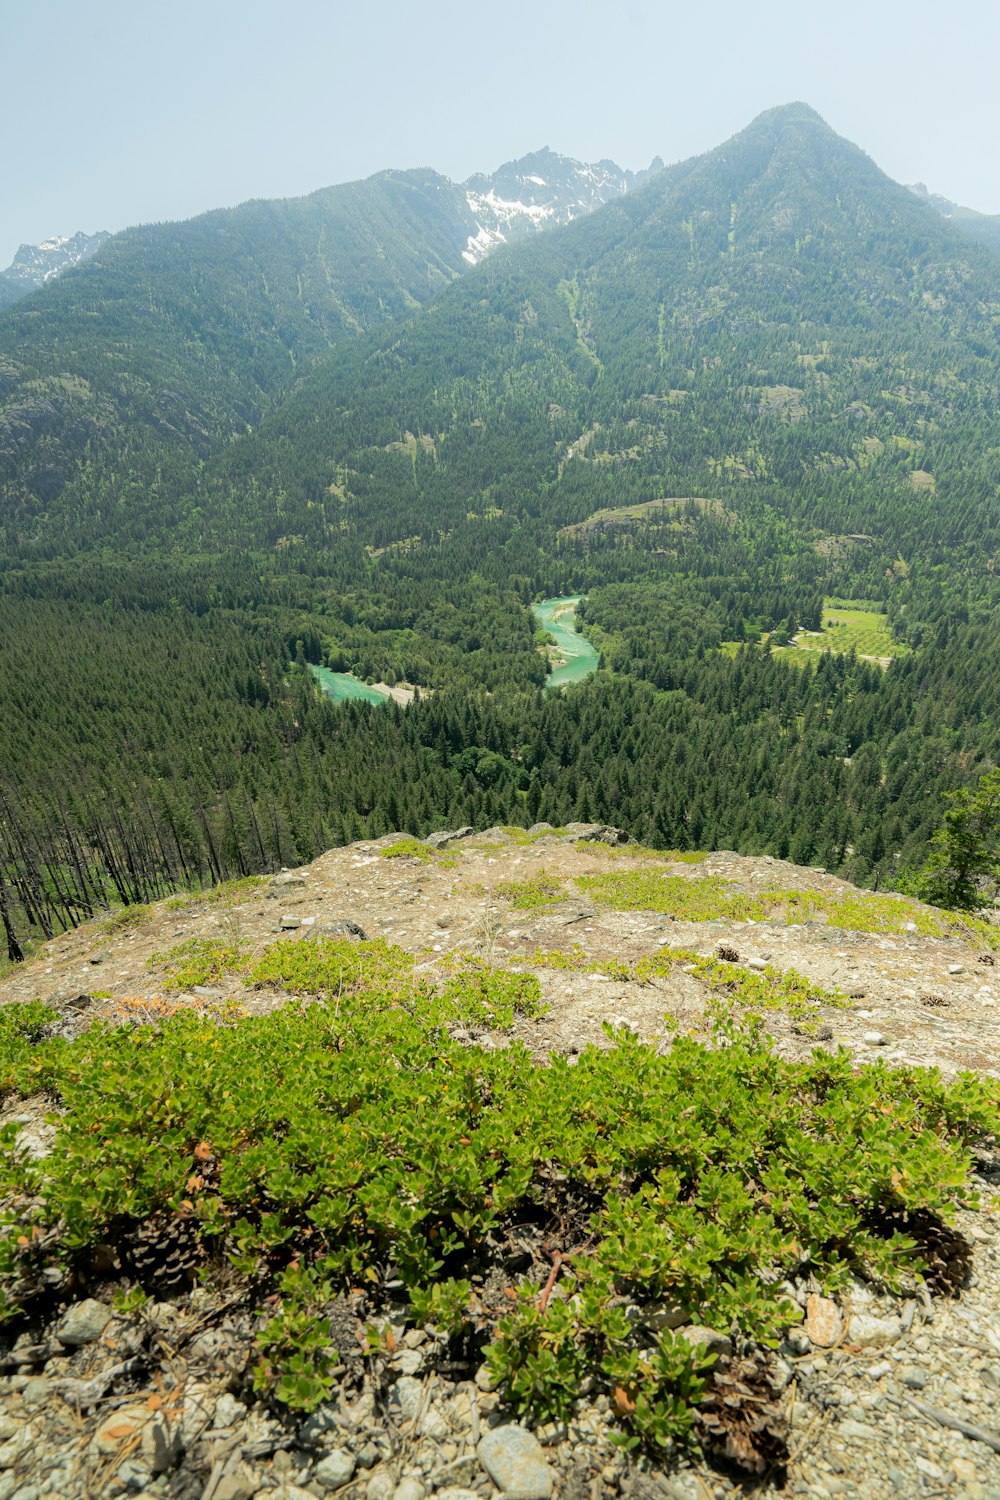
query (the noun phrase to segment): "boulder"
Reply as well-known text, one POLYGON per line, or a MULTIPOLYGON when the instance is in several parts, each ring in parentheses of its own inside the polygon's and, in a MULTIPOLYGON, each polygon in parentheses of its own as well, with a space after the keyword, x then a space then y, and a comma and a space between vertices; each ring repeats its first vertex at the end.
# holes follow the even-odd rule
POLYGON ((425 843, 433 849, 443 849, 451 844, 473 836, 474 831, 471 825, 454 830, 448 831, 441 831, 433 833, 426 838, 425 843))

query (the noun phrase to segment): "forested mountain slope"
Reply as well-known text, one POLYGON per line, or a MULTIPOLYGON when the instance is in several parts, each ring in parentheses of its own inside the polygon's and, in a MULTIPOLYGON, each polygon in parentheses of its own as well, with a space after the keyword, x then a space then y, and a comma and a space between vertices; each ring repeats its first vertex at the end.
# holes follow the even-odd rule
POLYGON ((1000 251, 1000 215, 983 213, 957 204, 937 193, 930 193, 924 183, 910 184, 910 190, 933 207, 963 235, 988 245, 995 250, 1000 251))
MULTIPOLYGON (((403 826, 605 818, 658 845, 731 847, 819 862, 861 881, 892 879, 921 860, 945 791, 1000 755, 1000 648, 996 591, 1000 289, 995 256, 967 240, 799 104, 769 112, 715 152, 670 168, 589 216, 496 252, 458 278, 399 254, 377 296, 354 279, 353 330, 328 301, 301 299, 291 249, 262 291, 257 268, 213 239, 214 314, 188 304, 206 278, 180 278, 177 293, 205 362, 181 373, 209 412, 165 433, 155 425, 177 345, 172 311, 145 352, 82 337, 86 313, 59 318, 53 296, 102 272, 105 255, 48 294, 46 359, 82 344, 106 388, 107 426, 63 432, 46 411, 8 462, 0 700, 5 710, 9 861, 38 872, 58 849, 69 909, 89 910, 109 884, 126 896, 312 856, 326 844, 403 826), (582 613, 605 670, 564 697, 539 694, 546 672, 528 609, 533 598, 586 593, 582 613), (819 628, 825 598, 859 599, 892 630, 892 665, 847 654, 785 657, 755 643, 819 628), (434 694, 405 712, 320 702, 306 667, 319 662, 390 682, 403 677, 434 694), (581 526, 593 514, 660 500, 638 525, 581 526), (100 850, 100 874, 81 877, 90 850, 100 850), (66 641, 84 644, 67 675, 66 641)), ((49 375, 68 412, 94 411, 92 389, 49 375)), ((42 300, 32 298, 3 326, 26 331, 42 300)), ((129 293, 127 328, 141 326, 141 300, 129 293)))
POLYGON ((430 170, 390 172, 295 199, 251 202, 180 223, 145 226, 116 235, 81 273, 21 302, 0 319, 0 476, 6 491, 0 521, 18 527, 44 511, 69 483, 68 504, 91 503, 97 492, 128 508, 137 491, 165 493, 173 482, 164 473, 203 457, 214 439, 225 440, 256 422, 275 395, 293 383, 320 351, 419 306, 493 247, 592 210, 642 179, 607 162, 591 167, 546 150, 460 185, 430 170))
POLYGON ((189 463, 257 419, 268 398, 291 382, 301 365, 327 345, 416 305, 460 272, 464 265, 455 216, 469 215, 459 190, 435 173, 391 173, 296 200, 251 203, 182 223, 138 228, 116 236, 85 266, 8 310, 0 320, 0 475, 4 483, 3 521, 18 528, 44 512, 66 485, 82 475, 80 492, 127 506, 130 487, 161 484, 160 464, 189 463))

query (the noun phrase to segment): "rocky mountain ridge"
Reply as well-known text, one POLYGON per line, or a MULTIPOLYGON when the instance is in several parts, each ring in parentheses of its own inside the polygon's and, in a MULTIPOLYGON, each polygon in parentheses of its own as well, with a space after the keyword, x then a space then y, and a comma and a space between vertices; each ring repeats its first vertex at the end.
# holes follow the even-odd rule
POLYGON ((22 244, 8 267, 0 273, 0 308, 60 275, 66 270, 89 258, 111 237, 109 231, 98 231, 92 235, 79 231, 72 236, 54 236, 37 244, 22 244))
POLYGON ((493 174, 476 174, 464 183, 467 204, 476 221, 476 231, 470 235, 462 257, 473 266, 499 245, 540 229, 570 222, 639 187, 665 165, 657 156, 646 170, 634 173, 606 159, 594 164, 582 163, 546 148, 500 166, 493 174))
POLYGON ((932 193, 922 182, 908 185, 911 192, 932 207, 946 219, 960 232, 995 249, 1000 249, 1000 215, 992 215, 958 205, 940 194, 932 193))
MULTIPOLYGON (((482 1028, 452 1028, 458 1041, 500 1051, 522 1041, 539 1061, 610 1046, 609 1024, 670 1050, 673 1036, 711 1037, 718 1002, 772 988, 760 1017, 781 1056, 848 1048, 856 1060, 997 1071, 1000 1063, 1000 984, 994 983, 994 928, 954 920, 905 899, 861 892, 821 872, 727 853, 673 855, 640 850, 607 826, 576 824, 566 828, 455 830, 420 842, 399 834, 330 851, 309 866, 101 918, 47 944, 0 981, 0 1003, 45 999, 59 1012, 64 1036, 82 1036, 95 1019, 141 1033, 172 1015, 260 1016, 287 1004, 287 996, 231 973, 180 989, 171 979, 171 955, 209 942, 261 956, 280 941, 305 954, 323 939, 380 940, 410 955, 414 979, 433 985, 470 960, 487 972, 538 975, 547 1012, 522 1018, 509 1038, 482 1028), (813 998, 800 1005, 786 981, 793 974, 810 982, 813 998), (673 967, 642 970, 644 959, 672 954, 673 967), (725 966, 723 991, 711 984, 712 964, 725 966)), ((670 1463, 628 1457, 610 1441, 614 1411, 605 1396, 583 1396, 572 1420, 531 1423, 507 1403, 486 1366, 451 1368, 439 1329, 411 1324, 403 1309, 386 1323, 377 1354, 349 1356, 340 1394, 304 1418, 254 1399, 245 1376, 257 1324, 240 1290, 165 1293, 136 1312, 112 1304, 99 1282, 0 1347, 3 1473, 40 1496, 141 1493, 195 1500, 318 1500, 335 1491, 348 1500, 465 1500, 631 1497, 642 1500, 734 1500, 747 1486, 724 1467, 682 1455, 670 1463)), ((952 1495, 985 1500, 1000 1493, 1000 1439, 994 1417, 1000 1355, 1000 1266, 994 1191, 1000 1163, 989 1153, 977 1163, 982 1204, 958 1213, 954 1226, 968 1250, 958 1296, 892 1295, 855 1277, 832 1299, 806 1273, 790 1287, 804 1318, 782 1343, 772 1370, 772 1425, 787 1432, 788 1482, 779 1466, 757 1472, 752 1493, 851 1497, 952 1495)), ((21 1149, 44 1161, 56 1127, 44 1099, 8 1101, 2 1120, 19 1129, 21 1149)), ((728 1331, 681 1326, 678 1336, 700 1341, 722 1361, 737 1359, 728 1331)), ((353 1331, 358 1318, 345 1297, 336 1306, 353 1331)))

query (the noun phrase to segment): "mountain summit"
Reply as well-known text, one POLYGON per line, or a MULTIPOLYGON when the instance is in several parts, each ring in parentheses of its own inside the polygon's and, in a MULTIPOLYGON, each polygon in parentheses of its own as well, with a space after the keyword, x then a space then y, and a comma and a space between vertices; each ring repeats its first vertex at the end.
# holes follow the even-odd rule
POLYGON ((49 281, 94 254, 110 236, 106 230, 89 235, 81 231, 70 237, 54 236, 37 244, 22 244, 8 268, 0 273, 0 308, 49 281))
POLYGON ((546 148, 505 164, 490 175, 476 174, 464 183, 467 204, 476 221, 476 231, 470 236, 462 257, 471 265, 479 262, 500 243, 520 237, 535 230, 569 222, 600 207, 639 186, 664 165, 657 156, 646 170, 635 174, 606 159, 594 164, 582 163, 546 148))

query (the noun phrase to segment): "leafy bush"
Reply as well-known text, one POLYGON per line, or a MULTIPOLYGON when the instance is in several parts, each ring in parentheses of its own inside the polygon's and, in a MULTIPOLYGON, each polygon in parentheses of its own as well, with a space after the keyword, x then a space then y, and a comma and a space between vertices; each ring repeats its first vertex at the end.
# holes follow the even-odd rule
POLYGON ((410 836, 403 836, 390 844, 383 847, 379 850, 380 857, 387 859, 402 858, 406 857, 415 858, 424 864, 434 861, 435 853, 431 847, 417 839, 410 836))
POLYGON ((750 894, 717 876, 689 878, 650 871, 629 871, 576 877, 577 884, 596 901, 615 910, 647 910, 689 921, 738 920, 783 920, 790 924, 825 919, 829 926, 851 931, 897 933, 912 929, 923 935, 942 937, 964 931, 989 947, 1000 947, 1000 928, 960 912, 932 911, 902 896, 792 889, 774 889, 750 894))
POLYGON ((564 891, 563 881, 558 877, 543 872, 525 881, 503 881, 497 887, 497 893, 510 904, 512 908, 520 910, 538 910, 550 908, 563 899, 564 891))
POLYGON ((240 969, 248 958, 238 944, 217 942, 206 939, 190 939, 173 947, 164 953, 154 953, 148 961, 147 968, 154 970, 164 965, 168 970, 163 987, 168 990, 189 990, 196 986, 207 986, 217 982, 227 974, 240 969))
POLYGON ((232 1024, 185 1010, 153 1027, 94 1027, 74 1042, 46 1038, 47 1011, 28 1007, 0 1012, 4 1086, 27 1094, 46 1088, 62 1105, 54 1150, 40 1162, 7 1153, 0 1172, 0 1309, 13 1316, 52 1259, 85 1277, 94 1246, 127 1239, 155 1215, 195 1226, 206 1265, 226 1260, 271 1307, 260 1340, 257 1386, 284 1404, 307 1410, 327 1398, 339 1359, 322 1312, 334 1295, 360 1285, 386 1307, 386 1281, 404 1286, 415 1314, 459 1331, 472 1315, 469 1288, 503 1257, 510 1226, 532 1225, 561 1259, 562 1281, 544 1260, 523 1282, 516 1302, 476 1308, 477 1326, 498 1326, 492 1366, 518 1408, 541 1415, 567 1414, 585 1377, 612 1397, 631 1440, 660 1446, 684 1438, 701 1379, 700 1364, 681 1341, 654 1333, 656 1304, 679 1306, 691 1321, 741 1330, 770 1346, 798 1312, 779 1292, 781 1279, 807 1269, 830 1291, 857 1272, 898 1288, 924 1264, 918 1241, 898 1226, 903 1212, 945 1220, 967 1193, 970 1143, 995 1130, 1000 1094, 996 1081, 871 1065, 857 1070, 845 1052, 790 1064, 735 1027, 714 1050, 679 1035, 668 1052, 609 1029, 607 1046, 537 1066, 519 1044, 496 1050, 461 1045, 447 1032, 446 1019, 505 1027, 539 1001, 535 977, 470 967, 438 990, 405 982, 389 945, 278 943, 266 959, 268 976, 321 996, 232 1024))

